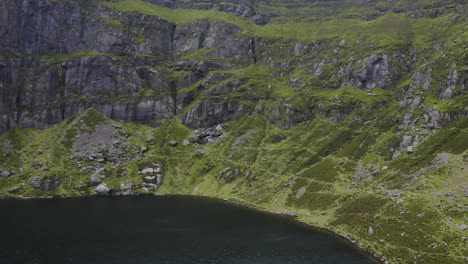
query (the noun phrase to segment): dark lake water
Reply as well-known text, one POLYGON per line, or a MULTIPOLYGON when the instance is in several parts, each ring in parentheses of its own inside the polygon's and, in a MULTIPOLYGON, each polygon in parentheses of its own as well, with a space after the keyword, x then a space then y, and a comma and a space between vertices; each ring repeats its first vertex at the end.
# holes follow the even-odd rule
POLYGON ((0 200, 0 264, 29 263, 61 264, 68 263, 104 264, 195 263, 238 263, 242 264, 273 263, 377 263, 373 258, 355 248, 347 242, 328 233, 308 228, 286 217, 261 212, 232 205, 218 200, 190 197, 163 196, 159 197, 59 199, 39 200, 0 200))

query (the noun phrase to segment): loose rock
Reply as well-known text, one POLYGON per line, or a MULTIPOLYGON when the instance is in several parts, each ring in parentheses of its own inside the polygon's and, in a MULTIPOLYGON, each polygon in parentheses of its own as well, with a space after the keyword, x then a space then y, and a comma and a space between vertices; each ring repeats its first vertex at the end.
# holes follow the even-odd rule
POLYGON ((0 173, 0 177, 6 178, 10 176, 11 174, 11 172, 7 171, 3 171, 0 173))
POLYGON ((106 183, 102 183, 100 184, 99 184, 93 192, 94 194, 99 195, 109 195, 109 194, 111 190, 106 183))
POLYGON ((40 189, 43 181, 43 178, 39 176, 37 176, 33 177, 30 181, 29 179, 28 184, 34 188, 39 189, 40 189))
POLYGON ((100 168, 90 177, 89 186, 94 186, 98 185, 102 182, 102 178, 104 178, 105 170, 104 168, 100 168))
POLYGON ((16 187, 15 187, 7 191, 7 192, 11 194, 15 194, 21 191, 22 187, 20 186, 16 187))

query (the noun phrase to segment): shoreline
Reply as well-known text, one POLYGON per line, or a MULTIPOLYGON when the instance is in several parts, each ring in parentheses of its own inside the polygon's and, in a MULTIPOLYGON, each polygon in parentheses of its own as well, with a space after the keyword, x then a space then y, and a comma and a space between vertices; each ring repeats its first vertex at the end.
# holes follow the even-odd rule
POLYGON ((304 228, 327 233, 334 236, 339 239, 348 243, 354 248, 371 257, 376 263, 387 264, 389 263, 386 258, 377 254, 377 253, 367 249, 354 239, 347 234, 338 231, 338 230, 329 228, 316 226, 301 220, 299 220, 297 215, 289 212, 272 211, 257 207, 254 205, 248 204, 241 201, 237 201, 225 198, 213 196, 186 194, 162 194, 154 193, 152 194, 115 195, 87 195, 65 196, 44 196, 38 197, 4 196, 0 196, 0 200, 40 200, 63 199, 103 198, 125 198, 148 197, 153 197, 157 196, 164 197, 185 197, 211 199, 226 203, 230 205, 273 215, 286 217, 292 220, 296 224, 303 226, 304 228))

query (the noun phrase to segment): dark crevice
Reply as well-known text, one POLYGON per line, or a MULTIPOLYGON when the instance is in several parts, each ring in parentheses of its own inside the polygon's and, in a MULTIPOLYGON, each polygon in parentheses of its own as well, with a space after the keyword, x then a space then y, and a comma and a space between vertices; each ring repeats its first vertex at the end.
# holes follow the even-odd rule
POLYGON ((173 100, 173 107, 172 111, 174 116, 177 115, 177 100, 178 94, 176 82, 173 79, 171 82, 170 80, 169 86, 170 90, 170 94, 173 100))
POLYGON ((21 97, 18 93, 15 97, 15 112, 17 113, 15 121, 15 123, 19 124, 20 119, 21 115, 21 97))
MULTIPOLYGON (((169 89, 170 95, 173 100, 173 106, 172 113, 175 117, 177 114, 178 94, 177 80, 174 80, 174 76, 170 79, 172 79, 169 83, 169 89)), ((176 71, 175 67, 176 61, 176 55, 175 38, 175 34, 177 27, 176 25, 172 27, 172 28, 170 36, 171 38, 171 56, 173 64, 172 65, 172 71, 174 72, 176 71)))
POLYGON ((65 94, 66 86, 66 82, 65 78, 66 74, 65 75, 66 68, 63 64, 62 67, 58 67, 57 69, 57 73, 59 81, 59 96, 61 120, 64 120, 65 118, 66 101, 65 94))
POLYGON ((23 99, 21 96, 23 92, 23 88, 25 85, 25 79, 18 76, 23 76, 27 75, 27 69, 25 68, 21 68, 17 77, 14 91, 14 96, 15 100, 14 107, 14 112, 16 112, 16 118, 14 118, 14 123, 19 124, 22 115, 23 109, 22 101, 23 99))
POLYGON ((175 24, 172 28, 171 33, 170 31, 170 36, 171 40, 170 38, 171 48, 171 55, 172 55, 171 57, 173 62, 177 61, 176 60, 175 53, 175 32, 177 28, 177 27, 175 24))
POLYGON ((251 40, 251 50, 253 58, 253 63, 256 64, 257 62, 256 46, 256 39, 254 36, 251 40))

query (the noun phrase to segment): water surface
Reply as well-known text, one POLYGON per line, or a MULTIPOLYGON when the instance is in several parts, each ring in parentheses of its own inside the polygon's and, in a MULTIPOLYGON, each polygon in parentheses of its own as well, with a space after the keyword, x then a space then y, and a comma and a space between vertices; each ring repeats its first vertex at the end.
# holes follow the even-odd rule
POLYGON ((236 206, 217 200, 203 198, 172 196, 155 197, 57 199, 41 200, 0 200, 0 223, 1 229, 0 244, 0 264, 28 263, 61 264, 68 263, 99 264, 202 263, 238 263, 242 264, 275 263, 357 263, 361 264, 376 263, 374 259, 343 240, 329 233, 310 229, 286 217, 274 215, 236 206))

